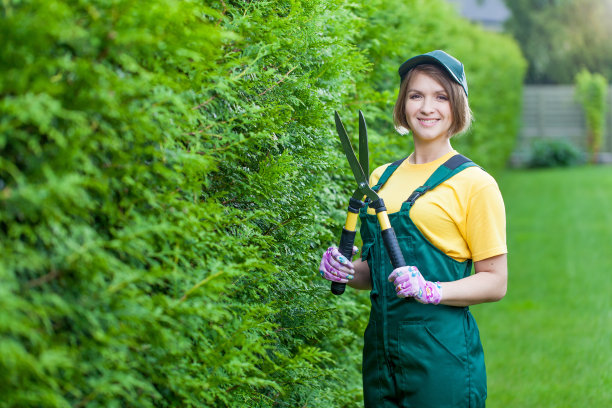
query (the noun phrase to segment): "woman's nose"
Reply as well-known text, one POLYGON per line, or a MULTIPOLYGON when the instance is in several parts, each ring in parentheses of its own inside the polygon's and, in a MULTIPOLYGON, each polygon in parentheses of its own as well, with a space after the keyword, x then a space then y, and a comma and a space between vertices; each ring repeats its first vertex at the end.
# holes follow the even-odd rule
POLYGON ((420 108, 421 112, 425 113, 429 113, 433 112, 433 102, 431 98, 426 97, 422 99, 422 103, 420 108))

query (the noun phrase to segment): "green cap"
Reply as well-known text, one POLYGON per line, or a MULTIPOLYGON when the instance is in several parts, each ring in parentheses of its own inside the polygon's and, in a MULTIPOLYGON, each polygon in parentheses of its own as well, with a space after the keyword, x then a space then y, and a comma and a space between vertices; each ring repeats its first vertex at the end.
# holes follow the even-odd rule
POLYGON ((400 67, 398 71, 402 82, 408 72, 417 65, 426 64, 434 64, 443 68, 450 74, 451 78, 461 85, 465 92, 466 96, 468 95, 468 88, 463 64, 455 58, 443 51, 439 50, 436 50, 431 52, 413 57, 404 62, 400 67))

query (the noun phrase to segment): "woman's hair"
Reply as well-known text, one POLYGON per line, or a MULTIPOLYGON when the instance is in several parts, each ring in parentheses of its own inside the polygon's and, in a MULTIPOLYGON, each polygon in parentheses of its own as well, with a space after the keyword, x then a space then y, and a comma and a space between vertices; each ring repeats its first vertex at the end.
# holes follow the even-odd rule
POLYGON ((429 76, 441 84, 448 96, 453 117, 451 126, 449 130, 449 137, 465 131, 470 127, 472 120, 472 113, 469 106, 467 96, 461 85, 455 81, 441 68, 432 64, 422 64, 416 66, 407 73, 401 83, 397 101, 394 108, 393 117, 396 129, 401 133, 408 133, 410 129, 406 116, 405 109, 408 90, 408 86, 415 73, 420 72, 429 76))

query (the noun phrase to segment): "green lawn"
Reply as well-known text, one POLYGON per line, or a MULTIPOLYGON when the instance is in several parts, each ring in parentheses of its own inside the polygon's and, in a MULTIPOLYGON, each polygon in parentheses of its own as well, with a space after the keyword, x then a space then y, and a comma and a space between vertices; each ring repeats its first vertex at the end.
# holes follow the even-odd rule
POLYGON ((498 179, 505 200, 508 221, 509 283, 508 294, 501 302, 476 306, 472 309, 479 323, 487 364, 489 394, 487 408, 528 407, 612 407, 612 167, 578 167, 580 168, 528 171, 512 171, 502 174, 498 179))

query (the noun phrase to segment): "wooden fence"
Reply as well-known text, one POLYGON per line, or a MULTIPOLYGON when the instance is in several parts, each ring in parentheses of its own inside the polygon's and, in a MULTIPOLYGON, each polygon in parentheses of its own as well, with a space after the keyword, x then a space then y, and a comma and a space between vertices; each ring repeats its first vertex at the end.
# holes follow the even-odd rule
MULTIPOLYGON (((562 140, 570 143, 586 152, 586 128, 584 114, 581 106, 575 100, 573 85, 526 85, 523 94, 522 125, 518 136, 516 148, 512 158, 512 164, 519 165, 523 163, 530 157, 532 141, 536 138, 562 140)), ((608 90, 608 111, 606 119, 607 129, 600 155, 600 162, 612 162, 612 86, 608 90)))

